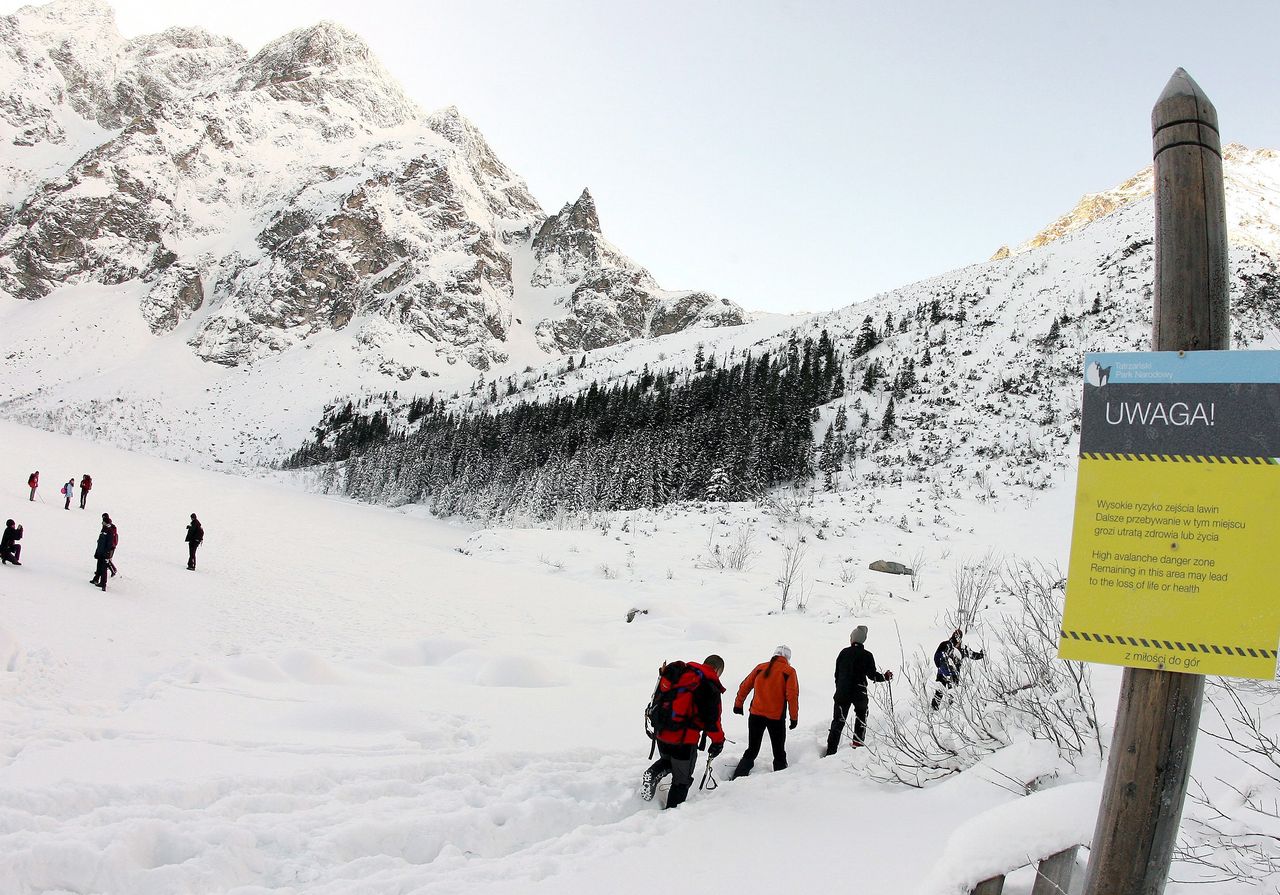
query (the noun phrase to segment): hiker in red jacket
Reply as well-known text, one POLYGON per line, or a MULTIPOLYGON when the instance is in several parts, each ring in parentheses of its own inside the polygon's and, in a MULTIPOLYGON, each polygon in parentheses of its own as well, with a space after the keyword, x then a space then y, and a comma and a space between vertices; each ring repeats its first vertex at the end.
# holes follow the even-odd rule
POLYGON ((28 484, 30 491, 29 501, 34 501, 39 484, 39 471, 34 471, 29 477, 28 484))
POLYGON ((705 737, 712 742, 707 748, 708 761, 722 753, 725 738, 721 723, 721 695, 726 691, 719 678, 724 668, 723 658, 713 654, 700 663, 664 663, 649 715, 653 728, 653 739, 660 756, 643 774, 640 796, 647 801, 652 799, 662 777, 671 773, 672 781, 664 808, 675 808, 685 800, 692 782, 700 742, 705 737))
POLYGON ((93 484, 90 475, 86 473, 82 477, 80 484, 80 508, 85 510, 88 493, 92 489, 93 484))

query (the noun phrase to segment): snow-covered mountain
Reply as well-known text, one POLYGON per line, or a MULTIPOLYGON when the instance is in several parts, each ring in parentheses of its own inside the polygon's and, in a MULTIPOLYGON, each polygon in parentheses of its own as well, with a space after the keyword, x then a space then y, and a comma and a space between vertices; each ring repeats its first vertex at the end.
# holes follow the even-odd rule
POLYGON ((202 360, 234 368, 284 353, 327 333, 344 333, 369 369, 400 378, 436 375, 458 361, 479 370, 515 357, 524 362, 695 326, 734 325, 745 319, 739 306, 703 292, 670 292, 603 238, 589 193, 548 219, 520 178, 500 161, 479 131, 454 108, 424 115, 354 33, 328 22, 287 34, 250 56, 232 40, 185 28, 125 41, 103 0, 57 0, 0 18, 0 291, 16 299, 41 300, 58 290, 91 284, 125 288, 110 300, 130 302, 151 333, 184 342, 202 360))
MULTIPOLYGON (((1153 209, 1149 169, 1110 192, 1091 197, 1015 253, 903 287, 858 304, 798 321, 764 320, 733 330, 680 333, 656 342, 625 344, 589 353, 587 366, 555 365, 527 372, 496 370, 498 406, 577 392, 596 382, 637 381, 648 372, 697 370, 699 352, 726 367, 745 353, 786 352, 793 341, 826 332, 846 358, 847 393, 820 408, 813 435, 820 446, 831 423, 844 419, 838 434, 849 448, 839 487, 874 496, 877 485, 911 480, 931 486, 913 517, 900 523, 914 527, 949 514, 949 497, 958 494, 1019 494, 1028 500, 1059 483, 1075 463, 1083 352, 1148 349, 1152 309, 1153 209), (855 349, 868 327, 878 343, 863 355, 855 349), (892 397, 896 424, 886 431, 882 425, 892 397)), ((1224 161, 1230 245, 1232 348, 1280 348, 1280 153, 1231 146, 1224 161)), ((475 386, 455 393, 452 405, 463 412, 494 404, 475 386)))

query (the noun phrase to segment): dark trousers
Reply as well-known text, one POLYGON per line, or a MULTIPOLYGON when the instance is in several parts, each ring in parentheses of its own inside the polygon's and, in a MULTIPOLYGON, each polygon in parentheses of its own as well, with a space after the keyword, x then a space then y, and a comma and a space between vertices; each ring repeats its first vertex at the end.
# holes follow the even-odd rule
POLYGON ((109 557, 96 558, 97 562, 93 583, 100 586, 105 592, 108 573, 109 557))
POLYGON ((943 677, 940 673, 936 679, 939 685, 931 701, 931 709, 936 710, 938 709, 944 697, 946 691, 956 686, 957 682, 954 678, 943 677))
POLYGON ((6 548, 2 555, 3 562, 12 562, 16 564, 20 564, 19 559, 22 545, 14 544, 10 548, 6 548))
POLYGON ((80 501, 79 505, 81 509, 84 509, 86 505, 88 491, 82 488, 80 496, 80 501))
POLYGON ((65 495, 64 510, 69 510, 71 500, 73 495, 70 492, 65 495))
POLYGON ((697 760, 697 749, 695 744, 668 744, 658 740, 657 747, 660 757, 650 766, 649 771, 656 779, 671 773, 672 781, 664 808, 674 808, 683 802, 686 798, 692 783, 694 770, 697 760))
POLYGON ((193 570, 196 568, 196 553, 200 542, 196 541, 188 542, 189 552, 188 569, 193 570))
POLYGON ((773 770, 779 771, 788 767, 785 749, 786 723, 784 719, 769 719, 752 713, 748 719, 748 747, 732 775, 732 779, 748 775, 752 769, 756 758, 762 746, 764 734, 768 731, 773 754, 773 770))
POLYGON ((860 746, 865 739, 868 704, 868 694, 864 688, 859 688, 850 698, 834 697, 833 719, 830 727, 826 755, 833 755, 837 750, 841 735, 846 725, 850 706, 854 707, 855 721, 853 741, 860 746))
POLYGON ((37 487, 31 487, 30 492, 29 501, 33 502, 36 495, 38 485, 37 487))

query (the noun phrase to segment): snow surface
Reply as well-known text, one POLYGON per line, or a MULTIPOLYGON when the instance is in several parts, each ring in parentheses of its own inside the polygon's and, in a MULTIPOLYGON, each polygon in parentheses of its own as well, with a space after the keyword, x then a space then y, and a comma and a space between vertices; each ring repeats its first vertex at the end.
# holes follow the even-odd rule
MULTIPOLYGON (((807 613, 778 613, 773 579, 789 522, 758 506, 687 507, 597 519, 581 528, 493 530, 309 494, 290 482, 236 477, 0 422, 0 481, 8 482, 3 512, 25 524, 23 566, 0 573, 0 892, 175 893, 646 892, 672 872, 689 888, 750 892, 856 884, 865 893, 938 892, 938 872, 960 880, 1010 853, 966 844, 1017 827, 1033 805, 1009 781, 1096 779, 1098 767, 1062 768, 1054 750, 1024 740, 966 772, 921 790, 897 789, 869 780, 863 752, 818 759, 829 719, 832 663, 855 623, 867 623, 882 668, 938 643, 951 564, 989 549, 1049 560, 1066 555, 1071 487, 1067 482, 1039 507, 973 501, 959 506, 955 530, 911 533, 868 519, 809 542, 816 591, 807 613), (801 686, 799 727, 789 738, 790 769, 776 774, 761 760, 751 778, 697 793, 678 811, 664 812, 634 795, 648 756, 640 713, 661 660, 721 653, 729 690, 779 643, 791 645, 801 686), (757 524, 759 557, 744 573, 705 568, 706 548, 749 518, 757 524), (105 594, 87 584, 99 512, 104 510, 120 525, 119 570, 105 594), (903 578, 865 571, 869 560, 920 548, 945 552, 913 594, 903 578), (64 511, 54 492, 60 476, 94 475, 87 511, 64 511), (208 532, 196 573, 185 570, 184 524, 194 510, 208 532), (47 483, 35 504, 26 501, 25 476, 38 467, 47 483), (629 608, 648 609, 628 625, 629 608)), ((1064 787, 1062 818, 1039 820, 1040 829, 1081 830, 1084 787, 1064 787)), ((716 769, 724 779, 746 742, 744 719, 725 714, 730 744, 716 769)), ((1112 717, 1118 671, 1097 668, 1101 717, 1112 717)))
MULTIPOLYGON (((877 857, 858 871, 866 891, 905 891, 928 870, 915 854, 941 854, 952 829, 975 812, 1013 797, 978 771, 922 792, 897 793, 858 776, 856 759, 816 757, 829 718, 830 668, 854 621, 839 609, 833 583, 807 614, 776 614, 763 556, 759 574, 709 572, 693 565, 707 519, 696 513, 631 517, 630 530, 491 531, 306 494, 284 484, 233 477, 1 423, 0 480, 12 482, 4 511, 26 525, 23 565, 0 574, 0 716, 4 729, 0 790, 0 892, 155 892, 648 891, 660 862, 675 862, 692 883, 785 886, 799 874, 838 881, 847 871, 832 859, 861 839, 877 857), (792 645, 801 682, 801 726, 791 738, 792 769, 731 783, 665 815, 633 795, 648 752, 639 717, 659 661, 723 653, 730 687, 780 641, 792 645), (96 479, 87 510, 64 511, 47 484, 34 505, 24 499, 27 466, 49 479, 90 471, 96 479), (104 594, 87 584, 98 514, 108 510, 121 529, 117 576, 104 594), (183 525, 196 510, 208 533, 195 574, 184 569, 183 525), (778 837, 776 850, 743 850, 765 821, 778 837), (635 605, 650 610, 627 625, 624 614, 635 605), (895 860, 880 839, 903 843, 895 860)), ((936 641, 935 602, 888 596, 909 649, 936 641)), ((868 620, 883 664, 896 663, 893 629, 887 617, 868 620)), ((741 753, 745 725, 729 715, 730 745, 720 773, 741 753)), ((825 561, 856 548, 845 541, 825 561)))

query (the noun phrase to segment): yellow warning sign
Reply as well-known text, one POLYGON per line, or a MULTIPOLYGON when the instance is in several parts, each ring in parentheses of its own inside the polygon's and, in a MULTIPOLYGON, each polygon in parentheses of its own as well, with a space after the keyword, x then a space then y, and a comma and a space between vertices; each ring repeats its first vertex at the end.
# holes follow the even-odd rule
POLYGON ((1280 465, 1189 462, 1084 458, 1080 462, 1076 509, 1060 655, 1064 658, 1195 673, 1271 679, 1276 673, 1280 610, 1275 573, 1275 508, 1280 506, 1280 465))
POLYGON ((1269 679, 1276 678, 1280 628, 1280 549, 1275 521, 1280 492, 1280 352, 1197 352, 1088 356, 1075 515, 1059 654, 1062 658, 1191 673, 1269 679))

